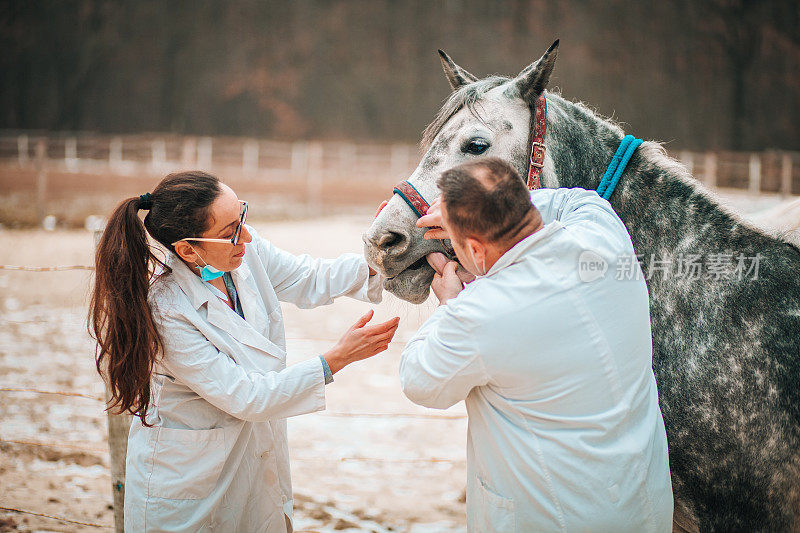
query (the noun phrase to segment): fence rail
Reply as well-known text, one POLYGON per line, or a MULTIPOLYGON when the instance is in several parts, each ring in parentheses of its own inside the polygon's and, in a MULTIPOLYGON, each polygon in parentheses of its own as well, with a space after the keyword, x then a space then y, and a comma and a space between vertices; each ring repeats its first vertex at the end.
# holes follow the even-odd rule
MULTIPOLYGON (((0 161, 26 168, 35 168, 38 161, 44 161, 47 167, 65 172, 120 175, 163 174, 180 169, 199 168, 231 176, 276 181, 306 181, 311 195, 322 180, 347 178, 351 180, 383 178, 394 180, 410 174, 419 162, 419 152, 415 144, 392 144, 306 141, 288 142, 252 138, 183 136, 154 134, 109 136, 84 133, 48 133, 0 131, 0 161)), ((672 156, 682 161, 694 176, 708 186, 738 188, 754 193, 775 192, 786 195, 800 194, 800 151, 735 152, 725 151, 683 151, 669 152, 672 156)))
POLYGON ((416 166, 418 159, 418 147, 408 144, 385 144, 305 141, 285 142, 250 138, 208 137, 153 135, 102 136, 87 134, 52 133, 47 135, 23 133, 0 132, 0 161, 24 167, 33 167, 38 157, 45 159, 49 167, 60 171, 91 174, 108 173, 122 176, 149 173, 160 175, 180 169, 197 168, 239 177, 275 180, 313 180, 332 175, 352 179, 373 179, 376 175, 394 178, 408 175, 416 166))

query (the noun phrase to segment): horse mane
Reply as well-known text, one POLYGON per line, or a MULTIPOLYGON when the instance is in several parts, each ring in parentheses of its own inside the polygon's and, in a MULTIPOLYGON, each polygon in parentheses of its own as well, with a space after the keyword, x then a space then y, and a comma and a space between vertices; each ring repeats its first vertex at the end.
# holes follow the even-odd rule
POLYGON ((510 78, 499 76, 491 76, 463 86, 452 92, 432 121, 424 130, 420 144, 423 152, 427 151, 446 123, 462 108, 467 107, 476 118, 480 118, 474 107, 476 102, 489 91, 508 82, 510 78))
MULTIPOLYGON (((784 235, 776 235, 747 217, 725 202, 717 192, 704 186, 698 179, 693 176, 682 162, 669 155, 662 143, 658 141, 646 141, 639 147, 638 152, 643 160, 648 164, 658 168, 674 179, 686 185, 692 194, 703 197, 717 209, 732 219, 736 224, 747 227, 764 235, 792 244, 784 235)), ((548 91, 548 96, 556 96, 555 100, 562 105, 569 106, 574 116, 580 116, 582 120, 600 122, 621 138, 625 133, 623 124, 603 115, 583 102, 566 99, 560 94, 548 91)))

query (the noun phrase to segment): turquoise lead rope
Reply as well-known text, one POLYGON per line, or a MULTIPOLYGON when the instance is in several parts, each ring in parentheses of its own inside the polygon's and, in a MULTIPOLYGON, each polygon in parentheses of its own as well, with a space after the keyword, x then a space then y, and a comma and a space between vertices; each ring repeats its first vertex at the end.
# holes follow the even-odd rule
POLYGON ((612 194, 635 150, 643 143, 643 139, 638 139, 631 135, 626 135, 621 142, 608 167, 597 189, 598 194, 605 199, 608 200, 612 194))

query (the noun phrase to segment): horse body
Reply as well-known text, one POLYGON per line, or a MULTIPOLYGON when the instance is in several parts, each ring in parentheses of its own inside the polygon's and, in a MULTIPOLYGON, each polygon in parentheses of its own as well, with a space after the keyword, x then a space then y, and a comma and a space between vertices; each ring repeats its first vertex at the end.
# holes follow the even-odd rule
MULTIPOLYGON (((670 448, 670 462, 676 506, 676 523, 688 529, 715 530, 790 530, 800 528, 800 353, 800 286, 795 280, 800 264, 800 250, 786 241, 766 234, 725 208, 656 143, 646 142, 634 154, 610 201, 631 234, 649 290, 653 343, 653 362, 670 448), (758 261, 757 279, 717 275, 678 276, 676 258, 690 256, 702 260, 743 257, 758 261)), ((429 201, 439 195, 435 182, 441 171, 477 155, 491 155, 506 159, 526 176, 531 102, 543 92, 556 57, 554 48, 513 79, 497 77, 478 80, 443 55, 443 64, 454 91, 425 134, 426 154, 409 180, 429 201), (477 138, 490 147, 479 154, 472 153, 477 138)), ((542 186, 595 188, 624 134, 620 128, 584 107, 547 91, 546 159, 542 175, 542 186)), ((432 251, 449 251, 445 243, 424 240, 411 210, 398 198, 393 198, 365 235, 365 251, 368 261, 388 277, 386 288, 405 300, 418 303, 427 299, 433 272, 423 258, 432 251)))

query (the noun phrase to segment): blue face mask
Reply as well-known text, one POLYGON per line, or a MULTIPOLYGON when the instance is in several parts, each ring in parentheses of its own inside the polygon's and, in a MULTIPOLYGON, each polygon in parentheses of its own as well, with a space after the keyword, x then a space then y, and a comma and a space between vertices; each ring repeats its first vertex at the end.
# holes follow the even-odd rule
POLYGON ((208 281, 219 278, 224 275, 224 272, 217 269, 207 264, 207 265, 201 268, 196 266, 196 268, 200 269, 200 273, 202 281, 208 281))
MULTIPOLYGON (((203 260, 206 264, 202 267, 196 265, 195 268, 200 270, 201 279, 204 281, 208 281, 216 279, 224 275, 225 272, 219 270, 212 266, 208 264, 203 260)), ((193 248, 198 257, 202 258, 193 248)))

